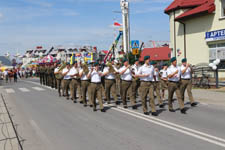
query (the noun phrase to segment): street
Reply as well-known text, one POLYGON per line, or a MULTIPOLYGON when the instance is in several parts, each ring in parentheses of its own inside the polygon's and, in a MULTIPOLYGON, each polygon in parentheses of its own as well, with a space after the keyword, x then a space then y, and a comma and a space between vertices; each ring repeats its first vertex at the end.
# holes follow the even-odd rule
MULTIPOLYGON (((224 107, 218 107, 215 105, 204 105, 200 103, 198 107, 190 108, 185 116, 178 111, 174 113, 168 111, 166 105, 165 109, 159 110, 159 116, 155 117, 142 115, 142 111, 141 104, 137 111, 130 109, 126 110, 121 107, 105 106, 108 108, 106 113, 98 112, 94 113, 90 107, 85 108, 80 104, 76 104, 63 98, 59 98, 56 91, 39 85, 37 78, 28 80, 21 80, 16 84, 7 84, 0 88, 0 92, 2 93, 5 100, 13 117, 14 122, 18 125, 17 130, 19 135, 24 141, 22 144, 24 150, 58 150, 62 149, 67 150, 125 150, 144 150, 148 149, 155 150, 174 150, 178 149, 207 150, 220 150, 225 149, 225 121, 224 117, 225 111, 224 107)), ((177 108, 176 101, 174 107, 177 108)))

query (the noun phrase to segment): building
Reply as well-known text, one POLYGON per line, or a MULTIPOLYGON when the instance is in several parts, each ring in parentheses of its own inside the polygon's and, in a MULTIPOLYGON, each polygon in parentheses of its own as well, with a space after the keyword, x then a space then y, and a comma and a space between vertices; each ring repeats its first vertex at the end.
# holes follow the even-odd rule
POLYGON ((169 61, 171 57, 171 49, 167 46, 163 47, 159 47, 151 48, 144 48, 142 52, 140 57, 140 61, 144 61, 144 57, 146 56, 150 56, 150 59, 154 61, 162 62, 165 61, 169 61))
MULTIPOLYGON (((175 0, 165 9, 165 13, 169 15, 170 27, 170 38, 171 42, 170 47, 172 50, 172 56, 176 56, 178 60, 178 63, 180 63, 182 58, 187 58, 190 63, 194 65, 201 63, 209 63, 218 58, 222 61, 221 65, 225 63, 225 0, 175 0)), ((225 69, 224 65, 222 68, 225 69)))

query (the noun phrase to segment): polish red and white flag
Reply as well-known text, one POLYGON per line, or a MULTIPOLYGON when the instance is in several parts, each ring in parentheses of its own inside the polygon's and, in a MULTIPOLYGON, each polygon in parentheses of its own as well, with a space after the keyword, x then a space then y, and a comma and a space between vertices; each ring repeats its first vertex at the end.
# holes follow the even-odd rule
POLYGON ((114 22, 114 26, 122 26, 120 23, 116 22, 114 22))

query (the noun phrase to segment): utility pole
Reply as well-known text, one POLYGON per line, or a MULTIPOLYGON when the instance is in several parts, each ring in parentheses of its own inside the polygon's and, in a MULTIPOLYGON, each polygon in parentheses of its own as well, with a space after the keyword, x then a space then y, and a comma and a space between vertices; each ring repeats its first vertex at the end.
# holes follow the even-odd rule
POLYGON ((123 47, 125 53, 126 51, 127 55, 130 51, 130 29, 129 14, 129 2, 126 0, 121 0, 120 4, 121 6, 122 13, 123 25, 123 47))

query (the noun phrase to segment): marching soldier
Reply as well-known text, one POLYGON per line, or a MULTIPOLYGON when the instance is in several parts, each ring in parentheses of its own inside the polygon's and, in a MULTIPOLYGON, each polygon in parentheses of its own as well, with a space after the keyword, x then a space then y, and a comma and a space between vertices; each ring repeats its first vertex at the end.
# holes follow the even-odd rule
POLYGON ((60 68, 60 63, 57 63, 57 66, 54 71, 55 76, 57 84, 57 86, 59 97, 61 97, 61 89, 62 85, 61 87, 63 77, 60 69, 61 67, 60 68))
POLYGON ((163 69, 161 70, 160 71, 161 81, 162 95, 162 99, 165 100, 165 90, 169 89, 168 88, 168 79, 167 70, 168 66, 165 62, 163 65, 163 69))
POLYGON ((44 65, 42 64, 40 64, 40 83, 42 86, 45 82, 44 71, 44 65))
POLYGON ((44 78, 44 82, 45 80, 44 85, 46 86, 48 81, 47 74, 47 64, 44 64, 43 66, 44 78))
MULTIPOLYGON (((132 81, 132 85, 131 89, 132 87, 132 92, 133 96, 135 99, 136 100, 138 89, 140 85, 140 79, 137 77, 133 77, 132 81)), ((133 71, 134 75, 137 75, 138 73, 139 68, 140 68, 139 64, 139 60, 137 57, 135 60, 135 64, 131 67, 132 69, 132 73, 133 71)), ((135 102, 136 104, 136 101, 135 102)))
MULTIPOLYGON (((117 97, 120 96, 120 82, 121 84, 120 74, 116 74, 115 76, 116 80, 116 91, 117 97)), ((121 66, 120 62, 117 60, 115 60, 115 66, 117 70, 119 70, 121 66)))
POLYGON ((132 81, 132 76, 133 78, 132 73, 131 66, 129 64, 127 59, 124 59, 123 62, 124 66, 119 69, 119 71, 121 78, 121 89, 120 87, 121 97, 123 102, 123 106, 124 108, 128 108, 127 106, 127 102, 126 97, 127 99, 127 93, 130 97, 131 103, 133 109, 137 109, 135 102, 135 98, 132 93, 132 92, 133 91, 128 89, 130 88, 131 90, 132 81))
POLYGON ((156 111, 154 99, 154 85, 152 81, 153 81, 154 71, 154 67, 149 64, 150 62, 150 56, 145 56, 144 58, 145 64, 139 69, 137 77, 140 77, 141 86, 140 84, 141 90, 141 95, 143 110, 144 114, 147 115, 149 114, 147 106, 147 96, 149 93, 150 97, 150 103, 151 111, 153 116, 157 116, 158 115, 156 111))
POLYGON ((80 93, 82 98, 82 102, 83 102, 85 108, 87 105, 87 92, 88 94, 88 98, 90 106, 91 108, 93 105, 91 101, 90 91, 89 84, 90 86, 90 81, 87 75, 88 75, 89 71, 88 66, 85 64, 83 64, 81 69, 79 73, 81 81, 81 93, 80 93))
POLYGON ((63 80, 63 96, 66 96, 67 100, 69 100, 69 93, 68 92, 71 79, 71 78, 68 74, 70 70, 70 68, 71 68, 69 63, 67 63, 66 66, 67 67, 63 69, 62 73, 64 77, 63 80))
POLYGON ((116 92, 116 83, 115 76, 118 72, 118 71, 114 65, 114 60, 112 60, 111 63, 109 61, 108 63, 106 67, 105 67, 103 71, 103 75, 105 76, 105 93, 108 104, 110 104, 110 90, 111 92, 116 104, 118 105, 119 104, 116 92))
POLYGON ((69 83, 70 93, 71 99, 75 104, 76 102, 76 96, 77 88, 79 84, 79 73, 77 61, 74 61, 73 67, 72 67, 67 75, 70 76, 71 80, 70 85, 69 83))
POLYGON ((174 92, 175 92, 177 97, 180 108, 181 113, 185 114, 186 113, 186 109, 184 107, 184 103, 181 96, 180 87, 180 82, 179 84, 181 72, 177 65, 177 62, 176 57, 172 57, 174 58, 171 58, 171 66, 167 69, 168 79, 169 83, 168 81, 168 101, 169 111, 171 112, 175 112, 175 109, 174 111, 172 103, 174 92))
POLYGON ((53 63, 49 65, 51 66, 48 68, 50 68, 49 81, 49 86, 52 88, 54 88, 54 70, 55 68, 53 63))
POLYGON ((193 107, 197 105, 197 104, 194 100, 192 93, 192 79, 191 81, 192 74, 192 70, 190 66, 191 65, 187 63, 187 59, 186 58, 182 59, 182 65, 180 69, 181 69, 181 88, 180 86, 181 93, 181 97, 184 102, 185 96, 185 91, 187 88, 187 91, 192 108, 193 107))
POLYGON ((101 112, 105 112, 104 105, 103 107, 102 94, 102 87, 101 78, 103 75, 104 74, 100 71, 99 67, 99 63, 97 62, 94 63, 94 68, 91 68, 91 70, 88 74, 88 78, 92 79, 91 80, 90 90, 92 105, 93 103, 93 111, 97 111, 96 106, 96 96, 99 102, 101 112))
POLYGON ((154 79, 153 77, 154 90, 156 93, 157 98, 158 100, 159 106, 160 108, 164 108, 164 106, 163 102, 161 98, 160 89, 159 75, 159 71, 157 67, 156 66, 157 64, 154 60, 153 62, 152 60, 151 65, 153 65, 154 69, 154 79))

